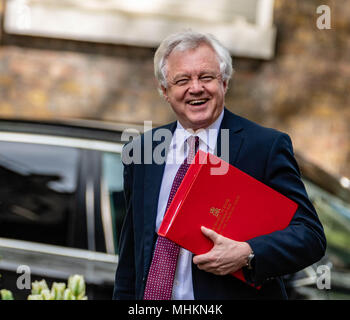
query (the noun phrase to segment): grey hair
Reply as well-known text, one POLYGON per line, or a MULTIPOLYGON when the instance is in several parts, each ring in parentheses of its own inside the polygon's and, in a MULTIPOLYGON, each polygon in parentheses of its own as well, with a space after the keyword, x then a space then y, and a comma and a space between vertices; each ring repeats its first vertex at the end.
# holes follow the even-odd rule
MULTIPOLYGON (((154 73, 157 80, 160 85, 167 88, 166 71, 166 64, 168 56, 174 51, 184 51, 197 48, 200 45, 204 43, 212 47, 216 54, 220 65, 220 69, 222 80, 228 83, 231 78, 234 71, 232 67, 232 59, 227 49, 211 34, 201 33, 190 30, 187 31, 171 34, 162 41, 154 55, 154 73)), ((161 94, 163 92, 159 90, 161 94)))

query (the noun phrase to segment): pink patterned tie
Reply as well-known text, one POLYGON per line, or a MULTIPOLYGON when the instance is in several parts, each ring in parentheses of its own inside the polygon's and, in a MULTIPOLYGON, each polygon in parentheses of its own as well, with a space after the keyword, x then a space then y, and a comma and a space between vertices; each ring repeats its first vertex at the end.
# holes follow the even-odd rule
MULTIPOLYGON (((158 236, 146 284, 144 296, 144 300, 169 300, 171 299, 173 284, 180 247, 178 245, 164 237, 158 236)), ((173 182, 166 209, 167 210, 192 161, 193 161, 194 157, 199 145, 199 138, 191 135, 187 140, 189 147, 189 152, 187 157, 181 165, 177 172, 173 182)))

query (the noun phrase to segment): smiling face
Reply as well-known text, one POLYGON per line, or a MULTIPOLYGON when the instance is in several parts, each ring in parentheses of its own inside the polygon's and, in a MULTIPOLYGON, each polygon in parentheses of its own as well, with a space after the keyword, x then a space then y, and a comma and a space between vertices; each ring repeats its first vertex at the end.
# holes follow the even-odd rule
POLYGON ((202 44, 194 49, 190 49, 186 51, 175 51, 170 54, 167 60, 166 69, 167 88, 162 86, 162 90, 166 99, 173 109, 177 116, 179 121, 184 128, 196 130, 207 127, 213 123, 218 117, 224 108, 224 97, 227 87, 227 82, 222 80, 220 69, 219 62, 214 50, 208 44, 202 44))

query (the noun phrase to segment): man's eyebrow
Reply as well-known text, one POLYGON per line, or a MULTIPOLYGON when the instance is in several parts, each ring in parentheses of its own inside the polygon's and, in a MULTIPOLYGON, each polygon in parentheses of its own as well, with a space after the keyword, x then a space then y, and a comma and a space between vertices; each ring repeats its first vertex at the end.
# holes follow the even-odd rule
MULTIPOLYGON (((190 74, 186 73, 179 73, 174 76, 172 80, 175 81, 180 78, 185 77, 190 78, 191 76, 190 74)), ((216 75, 216 72, 213 70, 203 70, 199 72, 198 76, 202 76, 206 74, 209 75, 216 75)))
POLYGON ((179 73, 181 74, 176 74, 173 78, 172 80, 174 80, 178 79, 182 77, 188 77, 189 79, 190 75, 186 73, 179 73))
POLYGON ((205 71, 201 71, 199 74, 199 76, 206 75, 216 75, 216 72, 213 70, 203 70, 205 71))

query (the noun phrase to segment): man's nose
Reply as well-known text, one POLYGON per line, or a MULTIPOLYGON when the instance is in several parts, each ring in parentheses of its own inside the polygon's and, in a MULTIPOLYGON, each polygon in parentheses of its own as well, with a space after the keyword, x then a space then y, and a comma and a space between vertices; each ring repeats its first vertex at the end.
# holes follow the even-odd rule
POLYGON ((201 83, 198 79, 192 79, 191 83, 190 81, 189 93, 194 94, 201 94, 204 90, 204 89, 201 83))

